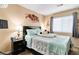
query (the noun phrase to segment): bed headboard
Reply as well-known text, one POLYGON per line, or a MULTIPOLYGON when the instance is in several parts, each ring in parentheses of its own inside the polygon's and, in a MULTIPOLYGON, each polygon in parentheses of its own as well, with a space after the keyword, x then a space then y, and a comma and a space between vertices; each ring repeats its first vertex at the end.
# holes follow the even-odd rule
POLYGON ((40 26, 23 26, 23 38, 25 41, 25 35, 27 35, 27 34, 26 30, 29 29, 38 28, 42 29, 41 28, 40 26))

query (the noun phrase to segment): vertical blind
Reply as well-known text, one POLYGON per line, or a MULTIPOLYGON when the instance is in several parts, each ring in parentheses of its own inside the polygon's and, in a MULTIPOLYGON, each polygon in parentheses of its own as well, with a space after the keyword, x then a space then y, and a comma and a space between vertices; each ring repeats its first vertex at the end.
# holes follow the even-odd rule
POLYGON ((52 23, 52 29, 53 27, 52 32, 65 32, 72 33, 73 31, 73 15, 68 15, 70 16, 66 16, 55 18, 51 19, 53 20, 52 23))

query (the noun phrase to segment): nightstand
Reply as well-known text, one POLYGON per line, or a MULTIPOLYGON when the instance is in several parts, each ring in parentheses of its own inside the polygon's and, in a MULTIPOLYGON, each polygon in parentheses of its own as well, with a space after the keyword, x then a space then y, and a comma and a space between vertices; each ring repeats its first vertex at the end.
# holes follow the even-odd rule
POLYGON ((26 43, 25 40, 20 39, 19 41, 19 39, 11 38, 11 42, 12 46, 11 44, 12 48, 12 54, 15 55, 20 53, 24 51, 25 51, 26 47, 26 43))

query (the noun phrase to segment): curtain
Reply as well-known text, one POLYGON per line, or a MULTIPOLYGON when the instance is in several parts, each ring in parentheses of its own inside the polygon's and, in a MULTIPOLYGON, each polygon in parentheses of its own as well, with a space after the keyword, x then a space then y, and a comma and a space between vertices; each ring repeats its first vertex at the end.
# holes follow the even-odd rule
POLYGON ((74 16, 73 20, 74 18, 73 23, 73 37, 78 37, 79 35, 78 34, 77 23, 77 12, 74 12, 73 15, 74 16))

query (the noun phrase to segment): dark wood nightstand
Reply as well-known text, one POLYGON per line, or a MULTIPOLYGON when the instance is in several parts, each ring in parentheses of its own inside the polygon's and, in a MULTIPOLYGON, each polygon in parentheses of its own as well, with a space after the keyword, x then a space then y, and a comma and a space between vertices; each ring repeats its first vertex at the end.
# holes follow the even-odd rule
POLYGON ((11 39, 12 43, 11 41, 12 45, 12 54, 15 55, 20 53, 24 51, 25 51, 26 47, 26 43, 25 40, 21 40, 12 38, 11 39))

